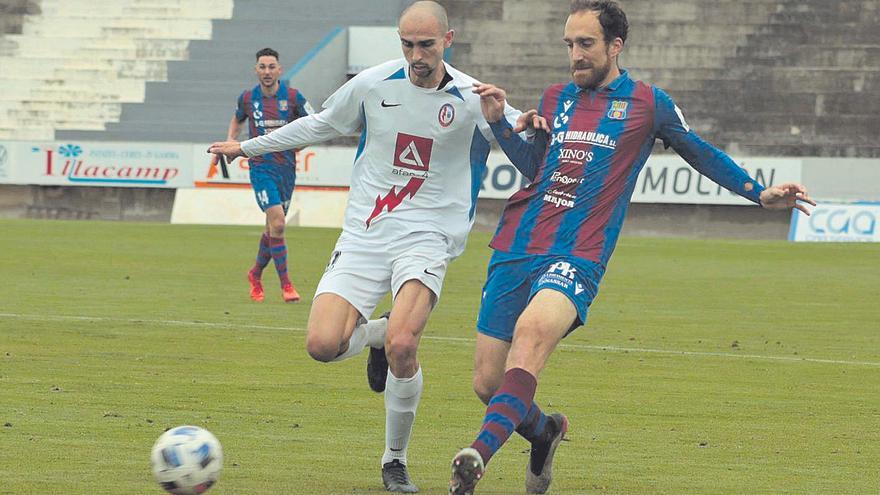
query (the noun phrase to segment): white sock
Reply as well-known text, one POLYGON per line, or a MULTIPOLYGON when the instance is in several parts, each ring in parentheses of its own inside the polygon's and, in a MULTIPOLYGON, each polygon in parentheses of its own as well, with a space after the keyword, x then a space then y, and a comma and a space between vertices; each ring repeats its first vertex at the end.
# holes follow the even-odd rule
POLYGON ((384 346, 385 336, 388 320, 385 318, 379 318, 356 326, 348 343, 348 349, 343 353, 333 359, 334 362, 345 360, 361 353, 366 346, 380 348, 384 346))
POLYGON ((403 464, 407 464, 407 449, 411 434, 416 412, 423 387, 423 381, 421 367, 413 377, 401 379, 394 377, 390 370, 386 382, 385 398, 386 412, 386 447, 382 460, 383 465, 397 458, 403 464))

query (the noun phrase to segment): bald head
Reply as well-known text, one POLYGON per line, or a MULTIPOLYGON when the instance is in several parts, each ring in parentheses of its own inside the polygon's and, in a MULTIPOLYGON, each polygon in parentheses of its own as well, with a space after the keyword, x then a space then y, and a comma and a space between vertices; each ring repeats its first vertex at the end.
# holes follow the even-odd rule
POLYGON ((413 23, 423 26, 428 25, 433 25, 439 33, 443 34, 449 31, 449 24, 446 9, 437 2, 429 0, 421 0, 415 2, 403 11, 399 19, 399 28, 402 28, 405 24, 410 25, 413 23))
POLYGON ((399 21, 399 33, 403 54, 409 65, 409 75, 412 82, 418 86, 428 88, 436 88, 446 73, 443 61, 444 51, 452 45, 454 35, 453 31, 449 30, 446 10, 439 3, 432 1, 417 1, 404 10, 399 21))

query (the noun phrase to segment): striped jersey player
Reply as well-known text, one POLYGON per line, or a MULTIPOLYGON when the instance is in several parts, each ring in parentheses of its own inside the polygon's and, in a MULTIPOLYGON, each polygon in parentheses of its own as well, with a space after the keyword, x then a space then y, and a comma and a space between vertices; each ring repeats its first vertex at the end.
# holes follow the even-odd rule
MULTIPOLYGON (((691 131, 678 107, 663 90, 640 81, 633 81, 624 69, 622 74, 600 91, 584 90, 572 82, 552 86, 545 91, 538 110, 552 128, 549 134, 543 134, 529 154, 517 158, 532 184, 510 197, 491 245, 497 251, 512 254, 531 254, 572 256, 588 261, 603 271, 613 251, 640 172, 658 139, 675 150, 698 171, 724 187, 756 203, 764 187, 753 179, 729 157, 691 131)), ((501 140, 504 150, 514 155, 526 151, 511 138, 501 140)), ((495 128, 503 136, 504 129, 495 128)))
MULTIPOLYGON (((305 98, 299 90, 290 87, 283 81, 279 81, 277 91, 273 94, 265 94, 260 85, 241 93, 238 99, 234 118, 240 122, 248 119, 248 133, 250 139, 270 133, 299 118, 314 112, 305 98)), ((257 167, 266 163, 295 167, 295 150, 284 150, 251 157, 248 161, 250 167, 257 167)))
MULTIPOLYGON (((288 274, 287 255, 287 246, 284 236, 285 221, 295 185, 296 174, 294 149, 280 152, 254 156, 249 159, 249 176, 257 203, 266 216, 265 230, 261 238, 255 264, 247 273, 251 299, 260 303, 265 297, 262 281, 263 271, 270 261, 274 262, 281 286, 282 297, 285 302, 297 302, 300 297, 288 274)), ((242 92, 237 101, 237 106, 228 126, 227 139, 235 140, 244 121, 248 122, 248 134, 250 138, 265 135, 297 119, 313 112, 303 95, 297 90, 280 80, 282 71, 278 52, 269 47, 257 51, 255 69, 260 84, 242 92)))
POLYGON ((568 47, 573 81, 548 87, 535 114, 545 122, 533 143, 524 142, 497 113, 504 100, 504 91, 493 87, 481 88, 481 95, 494 95, 496 105, 483 107, 494 134, 512 163, 533 182, 509 199, 490 247, 495 250, 490 262, 479 315, 474 388, 487 407, 483 425, 473 443, 453 457, 449 495, 472 494, 490 459, 515 431, 532 443, 526 474, 526 493, 545 493, 550 485, 554 452, 568 429, 568 419, 560 413, 545 415, 534 401, 538 377, 551 353, 565 335, 586 322, 587 314, 614 249, 639 174, 657 140, 672 148, 699 172, 728 189, 767 208, 806 208, 795 203, 799 199, 810 202, 802 185, 791 184, 763 187, 742 170, 730 157, 704 141, 688 127, 679 108, 663 90, 633 79, 616 64, 627 35, 627 18, 616 2, 609 0, 573 0, 563 39, 568 47))
POLYGON ((691 130, 673 100, 661 89, 630 78, 626 70, 621 70, 620 75, 600 90, 580 88, 575 82, 552 85, 542 96, 537 113, 547 121, 550 132, 540 132, 533 143, 523 142, 503 120, 491 125, 504 151, 532 183, 509 198, 490 246, 495 250, 491 262, 484 303, 478 322, 479 332, 510 342, 516 319, 532 295, 547 285, 565 293, 577 308, 578 325, 586 323, 587 313, 615 246, 640 172, 658 139, 676 151, 698 171, 724 187, 756 203, 765 187, 752 178, 728 156, 703 140, 691 130), (508 277, 527 273, 506 273, 514 266, 533 271, 538 259, 547 266, 537 279, 536 284, 513 300, 490 301, 497 288, 509 285, 508 277))

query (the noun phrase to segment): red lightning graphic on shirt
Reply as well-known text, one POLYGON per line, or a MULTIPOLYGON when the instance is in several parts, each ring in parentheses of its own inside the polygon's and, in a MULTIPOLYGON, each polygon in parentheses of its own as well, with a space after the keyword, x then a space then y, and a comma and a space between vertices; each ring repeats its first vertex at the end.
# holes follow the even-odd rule
POLYGON ((387 207, 388 212, 392 211, 408 197, 412 198, 418 191, 425 179, 421 178, 411 178, 407 184, 398 192, 393 185, 389 192, 385 197, 377 196, 375 206, 373 212, 366 221, 366 227, 369 228, 372 220, 382 212, 383 208, 387 207))

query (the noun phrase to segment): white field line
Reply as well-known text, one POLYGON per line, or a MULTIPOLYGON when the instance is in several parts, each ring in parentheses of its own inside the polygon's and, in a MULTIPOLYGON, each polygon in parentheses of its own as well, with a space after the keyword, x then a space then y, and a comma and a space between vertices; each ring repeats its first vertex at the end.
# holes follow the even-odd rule
MULTIPOLYGON (((880 367, 880 362, 844 360, 801 357, 759 355, 753 354, 692 351, 663 349, 575 344, 569 344, 562 342, 558 348, 575 350, 672 355, 704 357, 716 357, 788 362, 880 367)), ((111 322, 131 324, 144 324, 234 329, 286 331, 305 332, 306 328, 231 323, 154 319, 122 318, 64 315, 44 315, 5 313, 0 313, 0 318, 39 321, 80 321, 111 322)), ((474 344, 475 338, 448 337, 424 335, 423 340, 474 344)))

